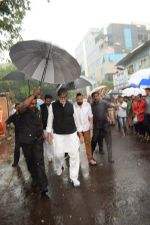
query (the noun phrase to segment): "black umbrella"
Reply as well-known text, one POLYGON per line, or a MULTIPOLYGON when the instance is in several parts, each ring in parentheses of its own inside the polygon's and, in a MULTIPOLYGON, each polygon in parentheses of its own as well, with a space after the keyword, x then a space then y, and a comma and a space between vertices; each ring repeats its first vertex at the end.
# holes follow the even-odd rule
POLYGON ((85 88, 85 87, 94 85, 95 82, 91 79, 85 76, 81 75, 80 78, 77 79, 72 82, 70 82, 66 84, 59 85, 58 89, 61 87, 63 87, 69 90, 71 90, 85 88))
MULTIPOLYGON (((25 74, 17 70, 18 71, 14 71, 9 73, 5 76, 4 75, 3 80, 8 80, 21 81, 25 81, 26 79, 26 78, 25 74)), ((28 79, 27 81, 28 85, 29 94, 30 96, 30 83, 28 79)))
POLYGON ((9 73, 3 77, 3 80, 9 80, 24 81, 25 79, 25 74, 19 71, 14 71, 9 73))

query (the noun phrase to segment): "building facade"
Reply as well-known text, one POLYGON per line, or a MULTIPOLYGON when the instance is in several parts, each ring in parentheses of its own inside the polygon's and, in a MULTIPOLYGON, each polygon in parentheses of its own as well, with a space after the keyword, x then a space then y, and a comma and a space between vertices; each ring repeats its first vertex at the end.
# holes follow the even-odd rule
POLYGON ((140 26, 129 24, 109 24, 108 26, 101 29, 95 28, 90 29, 89 31, 83 39, 76 49, 76 57, 82 69, 82 74, 91 78, 95 80, 99 84, 105 79, 109 80, 113 80, 113 76, 116 71, 116 66, 115 68, 116 63, 122 59, 125 55, 144 41, 148 39, 149 32, 144 25, 140 26))
POLYGON ((128 80, 131 74, 135 73, 136 72, 141 69, 150 68, 150 40, 149 40, 137 47, 128 54, 121 60, 118 62, 116 66, 121 66, 125 69, 123 70, 118 70, 116 74, 114 76, 114 85, 115 89, 118 89, 122 88, 128 84, 128 80), (123 83, 118 81, 122 79, 123 83))

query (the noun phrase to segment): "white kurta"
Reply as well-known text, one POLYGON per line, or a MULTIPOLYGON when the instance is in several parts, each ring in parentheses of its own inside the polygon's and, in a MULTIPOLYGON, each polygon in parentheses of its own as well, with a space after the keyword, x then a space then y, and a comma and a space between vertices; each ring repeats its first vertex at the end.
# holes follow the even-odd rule
MULTIPOLYGON (((56 158, 57 162, 57 170, 60 171, 63 165, 64 159, 64 154, 67 153, 70 157, 70 165, 69 169, 70 173, 70 179, 72 180, 76 180, 78 179, 79 167, 79 145, 80 147, 79 137, 77 136, 77 132, 75 132, 72 134, 62 135, 53 133, 54 154, 56 158)), ((48 133, 51 133, 53 128, 53 121, 54 117, 53 113, 52 106, 50 106, 49 109, 48 121, 46 130, 47 130, 48 133)), ((82 131, 82 127, 79 119, 77 115, 75 107, 74 108, 74 113, 73 115, 74 119, 77 129, 78 133, 82 131)))
POLYGON ((44 132, 45 139, 43 144, 44 150, 46 153, 49 161, 51 161, 53 158, 54 152, 54 148, 53 144, 49 144, 47 140, 47 132, 45 129, 44 132))
POLYGON ((91 106, 88 102, 83 102, 83 104, 79 106, 77 103, 74 103, 75 109, 76 107, 76 111, 78 115, 78 116, 80 119, 82 127, 82 131, 85 132, 90 130, 90 119, 94 117, 93 116, 91 106))

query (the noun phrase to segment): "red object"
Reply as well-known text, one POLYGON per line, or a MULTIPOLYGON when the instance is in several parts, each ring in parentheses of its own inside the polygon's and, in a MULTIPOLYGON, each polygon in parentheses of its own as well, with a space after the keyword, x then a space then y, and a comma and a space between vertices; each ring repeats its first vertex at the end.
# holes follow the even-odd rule
POLYGON ((137 114, 139 114, 137 116, 138 122, 142 122, 144 119, 144 115, 146 107, 146 105, 145 100, 141 100, 137 101, 134 101, 132 105, 133 117, 137 114))
POLYGON ((1 109, 0 112, 0 135, 4 135, 4 130, 2 122, 3 111, 1 109))

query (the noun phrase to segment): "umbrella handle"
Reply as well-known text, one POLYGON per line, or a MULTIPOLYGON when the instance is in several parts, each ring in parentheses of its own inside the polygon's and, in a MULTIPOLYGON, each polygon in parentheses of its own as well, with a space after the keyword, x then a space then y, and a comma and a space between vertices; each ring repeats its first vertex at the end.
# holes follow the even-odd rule
POLYGON ((40 83, 40 88, 41 86, 44 81, 46 72, 48 64, 48 62, 50 54, 52 48, 51 44, 48 52, 48 55, 46 59, 45 65, 42 76, 40 83))
POLYGON ((28 79, 28 87, 29 97, 30 95, 30 81, 28 79))

